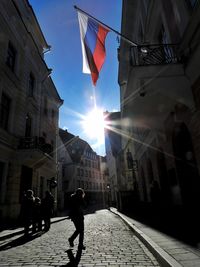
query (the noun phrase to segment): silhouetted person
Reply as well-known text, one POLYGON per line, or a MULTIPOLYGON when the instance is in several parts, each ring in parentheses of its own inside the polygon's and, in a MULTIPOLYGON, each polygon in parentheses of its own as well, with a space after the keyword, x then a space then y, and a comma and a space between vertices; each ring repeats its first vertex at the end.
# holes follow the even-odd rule
POLYGON ((47 231, 50 229, 50 220, 53 215, 54 203, 54 198, 52 194, 50 193, 52 192, 46 191, 45 193, 45 197, 42 201, 42 215, 44 220, 45 226, 44 230, 47 231))
POLYGON ((74 233, 72 235, 68 240, 71 247, 75 246, 74 245, 74 241, 79 234, 79 249, 85 249, 85 246, 83 245, 84 235, 84 217, 83 213, 84 201, 85 194, 83 189, 79 188, 78 188, 75 193, 71 195, 70 200, 70 207, 69 216, 74 224, 74 225, 76 229, 74 233))
POLYGON ((24 225, 25 235, 28 235, 29 231, 29 228, 33 221, 33 211, 35 199, 34 195, 32 190, 27 190, 24 196, 22 204, 22 216, 24 225))
POLYGON ((36 196, 33 208, 33 232, 40 231, 42 230, 42 219, 41 200, 38 196, 37 198, 36 196))

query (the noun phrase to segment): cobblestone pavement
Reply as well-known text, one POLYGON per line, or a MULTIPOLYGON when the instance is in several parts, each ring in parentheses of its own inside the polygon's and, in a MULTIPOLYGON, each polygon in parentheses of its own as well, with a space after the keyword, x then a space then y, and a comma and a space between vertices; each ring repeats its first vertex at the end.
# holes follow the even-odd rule
POLYGON ((80 261, 78 266, 85 266, 83 267, 95 266, 102 267, 107 266, 120 267, 124 266, 147 267, 160 266, 153 256, 148 250, 126 225, 118 217, 107 210, 100 210, 95 213, 86 215, 85 218, 85 238, 86 250, 80 251, 76 255, 77 243, 75 241, 75 246, 73 250, 70 250, 67 240, 74 230, 74 226, 70 220, 61 221, 52 225, 50 231, 39 235, 34 236, 28 241, 21 235, 0 242, 0 266, 30 266, 28 267, 37 266, 43 267, 50 266, 72 266, 72 260, 81 255, 80 261), (71 258, 71 264, 70 262, 69 258, 71 258))

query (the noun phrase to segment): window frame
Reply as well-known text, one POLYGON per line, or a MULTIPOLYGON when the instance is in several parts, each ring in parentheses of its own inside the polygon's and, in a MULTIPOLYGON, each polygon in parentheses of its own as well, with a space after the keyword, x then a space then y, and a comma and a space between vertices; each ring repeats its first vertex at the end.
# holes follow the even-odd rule
POLYGON ((2 92, 1 98, 0 113, 0 127, 4 129, 4 130, 8 130, 9 128, 9 124, 11 108, 11 104, 12 100, 6 93, 2 92), (5 104, 5 98, 7 98, 7 103, 9 104, 5 104), (4 97, 4 102, 3 100, 4 97))
POLYGON ((12 72, 15 72, 16 61, 17 55, 17 51, 13 44, 9 41, 7 50, 6 65, 10 68, 12 72))
POLYGON ((28 96, 30 97, 34 97, 35 86, 36 82, 35 77, 31 71, 29 74, 28 89, 28 96))

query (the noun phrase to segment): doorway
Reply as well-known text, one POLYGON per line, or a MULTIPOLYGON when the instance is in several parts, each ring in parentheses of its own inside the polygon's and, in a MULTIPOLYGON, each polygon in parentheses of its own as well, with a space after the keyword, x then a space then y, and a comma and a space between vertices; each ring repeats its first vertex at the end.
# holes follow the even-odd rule
POLYGON ((20 191, 20 203, 21 201, 25 191, 29 190, 27 189, 32 189, 32 179, 33 169, 23 165, 21 169, 21 174, 20 191))
POLYGON ((173 148, 177 173, 178 180, 183 204, 187 206, 193 206, 199 202, 199 198, 198 196, 200 192, 200 186, 199 175, 196 162, 193 146, 192 139, 189 131, 187 127, 184 122, 180 122, 175 125, 173 132, 172 140, 173 144, 173 148))

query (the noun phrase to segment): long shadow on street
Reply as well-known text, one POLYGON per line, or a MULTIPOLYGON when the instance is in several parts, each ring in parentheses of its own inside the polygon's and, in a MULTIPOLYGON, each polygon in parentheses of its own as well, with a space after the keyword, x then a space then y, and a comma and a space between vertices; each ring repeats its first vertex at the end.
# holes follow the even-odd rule
POLYGON ((14 247, 20 246, 37 238, 44 234, 46 232, 40 231, 42 232, 39 232, 33 235, 29 235, 25 236, 26 235, 21 236, 18 238, 11 241, 7 242, 0 246, 0 251, 6 250, 10 249, 14 247))
POLYGON ((66 265, 62 265, 59 267, 66 267, 64 266, 68 267, 66 266, 71 267, 77 267, 80 261, 82 254, 82 248, 79 247, 76 253, 75 258, 72 250, 73 249, 69 249, 65 252, 68 254, 69 261, 66 265))
POLYGON ((179 208, 161 208, 163 209, 149 207, 145 206, 139 206, 134 208, 133 208, 128 211, 121 211, 126 215, 146 225, 172 237, 190 245, 196 247, 200 241, 200 222, 197 215, 197 211, 191 210, 186 211, 186 210, 179 208))

